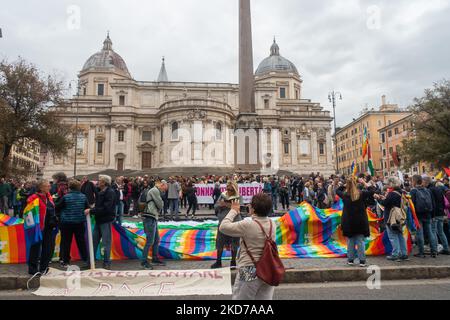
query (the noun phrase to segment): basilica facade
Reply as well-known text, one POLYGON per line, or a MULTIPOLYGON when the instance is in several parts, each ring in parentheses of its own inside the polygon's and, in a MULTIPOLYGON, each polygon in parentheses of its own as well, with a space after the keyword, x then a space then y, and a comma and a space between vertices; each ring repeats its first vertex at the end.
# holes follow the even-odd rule
POLYGON ((76 149, 70 150, 65 157, 49 156, 44 172, 45 178, 62 171, 72 177, 75 158, 77 165, 77 175, 86 175, 108 170, 124 171, 129 170, 153 173, 163 169, 178 172, 184 169, 184 174, 189 174, 191 168, 203 168, 206 174, 209 168, 219 168, 230 173, 240 169, 238 157, 254 158, 263 170, 282 170, 300 174, 308 174, 314 171, 329 174, 333 173, 331 122, 330 112, 324 110, 319 104, 303 98, 302 89, 303 81, 295 65, 280 55, 280 49, 275 39, 270 49, 270 55, 261 62, 255 73, 255 102, 258 119, 262 125, 253 135, 247 133, 245 143, 258 144, 257 153, 242 155, 238 147, 235 127, 239 109, 239 85, 223 83, 189 83, 172 81, 167 74, 164 58, 157 81, 137 81, 131 75, 123 58, 113 50, 112 42, 108 34, 101 50, 90 57, 79 74, 78 94, 59 109, 61 121, 74 128, 74 141, 76 129, 76 149))

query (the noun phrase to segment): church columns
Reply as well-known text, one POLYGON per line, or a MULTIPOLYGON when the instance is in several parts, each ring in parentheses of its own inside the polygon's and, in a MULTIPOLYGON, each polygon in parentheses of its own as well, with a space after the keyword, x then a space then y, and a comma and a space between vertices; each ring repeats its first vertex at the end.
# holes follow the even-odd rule
POLYGON ((291 132, 291 150, 292 162, 292 166, 297 166, 298 164, 298 145, 297 141, 298 141, 297 137, 297 133, 295 129, 294 128, 291 132))
POLYGON ((312 151, 312 163, 314 166, 318 166, 319 164, 319 157, 318 146, 317 131, 312 131, 311 137, 312 151))

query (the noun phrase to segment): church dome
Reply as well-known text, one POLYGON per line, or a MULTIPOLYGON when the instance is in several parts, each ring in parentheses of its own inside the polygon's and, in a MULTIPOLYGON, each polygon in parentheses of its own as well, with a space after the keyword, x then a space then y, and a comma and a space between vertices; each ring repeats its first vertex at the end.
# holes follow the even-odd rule
POLYGON ((92 69, 102 71, 115 71, 122 74, 127 77, 132 78, 128 70, 126 63, 120 55, 113 51, 112 46, 112 42, 108 34, 104 42, 103 47, 101 51, 96 53, 90 57, 84 65, 81 72, 85 72, 92 69))
POLYGON ((283 73, 292 73, 298 76, 300 75, 295 65, 287 59, 280 55, 280 49, 274 38, 274 42, 271 47, 271 52, 270 56, 263 60, 258 67, 255 76, 262 76, 268 74, 272 72, 283 73))

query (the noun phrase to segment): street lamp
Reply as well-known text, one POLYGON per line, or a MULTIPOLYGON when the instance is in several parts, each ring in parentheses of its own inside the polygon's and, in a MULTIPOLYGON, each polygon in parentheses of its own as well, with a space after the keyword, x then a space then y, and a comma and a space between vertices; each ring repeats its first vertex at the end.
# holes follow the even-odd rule
MULTIPOLYGON (((81 88, 79 80, 78 80, 77 84, 76 103, 76 116, 75 135, 75 142, 74 161, 74 169, 73 167, 74 173, 74 178, 76 177, 77 171, 77 158, 78 138, 78 133, 79 113, 79 108, 78 108, 80 92, 81 88)), ((72 88, 72 82, 76 82, 75 81, 74 79, 69 85, 69 90, 73 89, 72 88)))
POLYGON ((342 100, 342 95, 340 92, 336 92, 333 90, 328 96, 330 103, 332 103, 333 107, 334 119, 335 145, 335 149, 336 173, 339 173, 339 168, 338 149, 337 133, 336 114, 336 101, 337 99, 342 100))

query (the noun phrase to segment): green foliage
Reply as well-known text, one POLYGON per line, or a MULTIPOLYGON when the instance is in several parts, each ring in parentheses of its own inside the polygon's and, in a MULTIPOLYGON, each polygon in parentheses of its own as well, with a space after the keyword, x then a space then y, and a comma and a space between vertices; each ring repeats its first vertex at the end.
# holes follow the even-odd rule
POLYGON ((58 155, 64 154, 71 145, 69 128, 58 120, 55 108, 61 105, 63 101, 63 84, 50 76, 46 77, 42 76, 36 67, 21 58, 11 64, 4 60, 0 64, 0 124, 0 143, 3 151, 0 157, 0 175, 7 176, 12 173, 9 165, 12 146, 22 144, 24 140, 33 140, 40 144, 41 148, 45 148, 58 155))
POLYGON ((404 140, 402 149, 407 158, 407 163, 404 165, 409 168, 421 161, 431 163, 441 167, 450 167, 450 81, 444 80, 435 84, 433 89, 427 89, 424 96, 420 98, 416 98, 410 109, 413 114, 412 120, 413 125, 410 129, 410 133, 411 139, 404 140))

